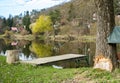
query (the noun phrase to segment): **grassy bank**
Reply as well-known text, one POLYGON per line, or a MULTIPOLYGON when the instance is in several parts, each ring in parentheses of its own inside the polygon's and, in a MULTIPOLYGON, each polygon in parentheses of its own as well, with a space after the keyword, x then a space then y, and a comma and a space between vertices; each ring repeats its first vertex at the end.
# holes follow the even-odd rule
POLYGON ((11 65, 6 64, 5 59, 5 57, 0 56, 0 83, 59 83, 63 81, 64 80, 68 79, 73 78, 75 70, 73 69, 62 69, 64 70, 55 69, 49 66, 49 67, 44 66, 34 67, 30 65, 21 64, 17 64, 11 65))
POLYGON ((85 82, 90 83, 119 83, 120 81, 120 69, 117 69, 113 72, 112 73, 100 70, 96 70, 92 68, 80 68, 64 69, 55 69, 50 66, 39 66, 37 67, 29 65, 21 64, 16 64, 8 65, 5 61, 5 57, 1 56, 0 57, 0 83, 87 83, 85 82))

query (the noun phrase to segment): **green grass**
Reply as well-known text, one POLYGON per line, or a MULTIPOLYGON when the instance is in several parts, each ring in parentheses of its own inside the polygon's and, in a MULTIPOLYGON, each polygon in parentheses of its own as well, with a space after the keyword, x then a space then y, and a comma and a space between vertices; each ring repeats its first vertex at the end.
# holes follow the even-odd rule
POLYGON ((61 69, 55 69, 50 66, 46 67, 47 66, 37 66, 39 67, 29 65, 21 64, 14 64, 10 65, 5 62, 5 57, 1 56, 0 56, 0 83, 59 83, 63 81, 64 80, 72 78, 74 74, 73 74, 75 70, 73 69, 65 69, 59 70, 61 69))
POLYGON ((87 83, 85 82, 90 83, 119 83, 120 81, 120 69, 117 69, 113 72, 112 73, 108 72, 98 69, 94 69, 89 67, 88 69, 88 67, 84 68, 85 67, 79 68, 75 68, 61 69, 57 69, 53 68, 50 66, 35 66, 24 64, 10 64, 12 65, 7 64, 4 56, 0 56, 0 83, 87 83))

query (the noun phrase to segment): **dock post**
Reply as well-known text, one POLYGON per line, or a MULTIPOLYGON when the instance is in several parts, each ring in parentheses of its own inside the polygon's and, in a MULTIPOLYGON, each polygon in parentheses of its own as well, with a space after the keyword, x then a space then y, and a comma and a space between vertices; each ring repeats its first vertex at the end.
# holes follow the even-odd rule
POLYGON ((6 56, 6 62, 9 64, 16 63, 14 62, 19 61, 19 51, 17 50, 7 50, 6 53, 7 58, 6 56))

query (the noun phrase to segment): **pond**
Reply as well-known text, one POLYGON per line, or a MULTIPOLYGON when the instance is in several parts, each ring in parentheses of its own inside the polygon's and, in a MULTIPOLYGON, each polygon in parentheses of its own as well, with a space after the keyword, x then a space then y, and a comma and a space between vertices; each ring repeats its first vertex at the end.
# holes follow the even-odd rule
MULTIPOLYGON (((93 61, 93 57, 95 53, 95 42, 88 42, 72 41, 58 41, 38 40, 29 41, 25 40, 13 40, 5 39, 1 39, 0 42, 1 43, 0 46, 0 51, 1 55, 7 56, 6 55, 6 50, 19 50, 20 52, 19 51, 19 56, 20 60, 32 60, 38 58, 47 57, 54 56, 58 56, 64 54, 83 54, 88 56, 89 57, 87 63, 85 60, 81 61, 86 63, 86 65, 92 65, 93 61)), ((73 65, 75 61, 76 62, 75 64, 79 61, 76 59, 72 61, 66 60, 68 61, 62 61, 56 62, 57 66, 59 64, 67 63, 63 65, 69 65, 69 67, 73 67, 76 65, 72 66, 70 65, 73 65)), ((54 62, 53 64, 55 64, 54 62)), ((82 63, 81 65, 83 65, 82 63)))

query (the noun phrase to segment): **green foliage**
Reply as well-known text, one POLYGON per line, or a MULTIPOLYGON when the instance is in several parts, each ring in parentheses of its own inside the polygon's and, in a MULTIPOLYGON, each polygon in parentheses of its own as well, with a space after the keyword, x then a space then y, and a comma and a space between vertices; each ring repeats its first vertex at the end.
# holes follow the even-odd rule
POLYGON ((6 30, 4 34, 5 37, 9 38, 14 34, 10 31, 6 30))
POLYGON ((35 53, 38 57, 42 57, 51 56, 52 54, 52 47, 50 45, 44 44, 39 42, 33 41, 31 46, 30 49, 31 51, 35 53))
POLYGON ((30 32, 31 34, 31 30, 29 28, 30 22, 31 24, 30 19, 29 12, 27 11, 25 16, 24 16, 22 21, 23 23, 23 25, 25 25, 26 30, 30 32))
POLYGON ((2 27, 5 27, 7 24, 7 22, 5 18, 3 18, 2 27))
POLYGON ((118 0, 114 0, 114 10, 115 14, 120 14, 120 1, 118 0))
POLYGON ((59 22, 61 17, 60 12, 59 10, 53 10, 55 11, 50 11, 49 16, 50 16, 53 23, 54 24, 58 21, 59 22))
POLYGON ((13 23, 13 19, 12 15, 9 15, 9 17, 6 22, 6 25, 10 27, 12 27, 14 22, 13 23))
POLYGON ((50 31, 52 28, 52 22, 49 16, 41 15, 36 21, 33 27, 32 28, 32 33, 34 34, 38 33, 36 34, 47 32, 45 31, 50 31))
POLYGON ((14 26, 19 27, 23 27, 22 18, 23 20, 24 16, 23 17, 21 13, 20 15, 14 16, 13 21, 14 19, 14 26))
POLYGON ((10 28, 11 27, 6 26, 5 27, 0 29, 1 33, 0 31, 0 34, 4 34, 7 29, 9 32, 10 28))
POLYGON ((37 23, 31 23, 29 26, 30 29, 32 30, 32 29, 35 25, 37 23))
POLYGON ((69 7, 68 15, 69 13, 68 20, 70 21, 76 17, 75 10, 73 3, 71 3, 69 7))
MULTIPOLYGON (((9 27, 9 28, 15 25, 14 24, 14 23, 12 15, 9 15, 9 17, 7 19, 5 18, 2 19, 2 27, 9 27)), ((7 30, 9 29, 4 29, 7 30)))

